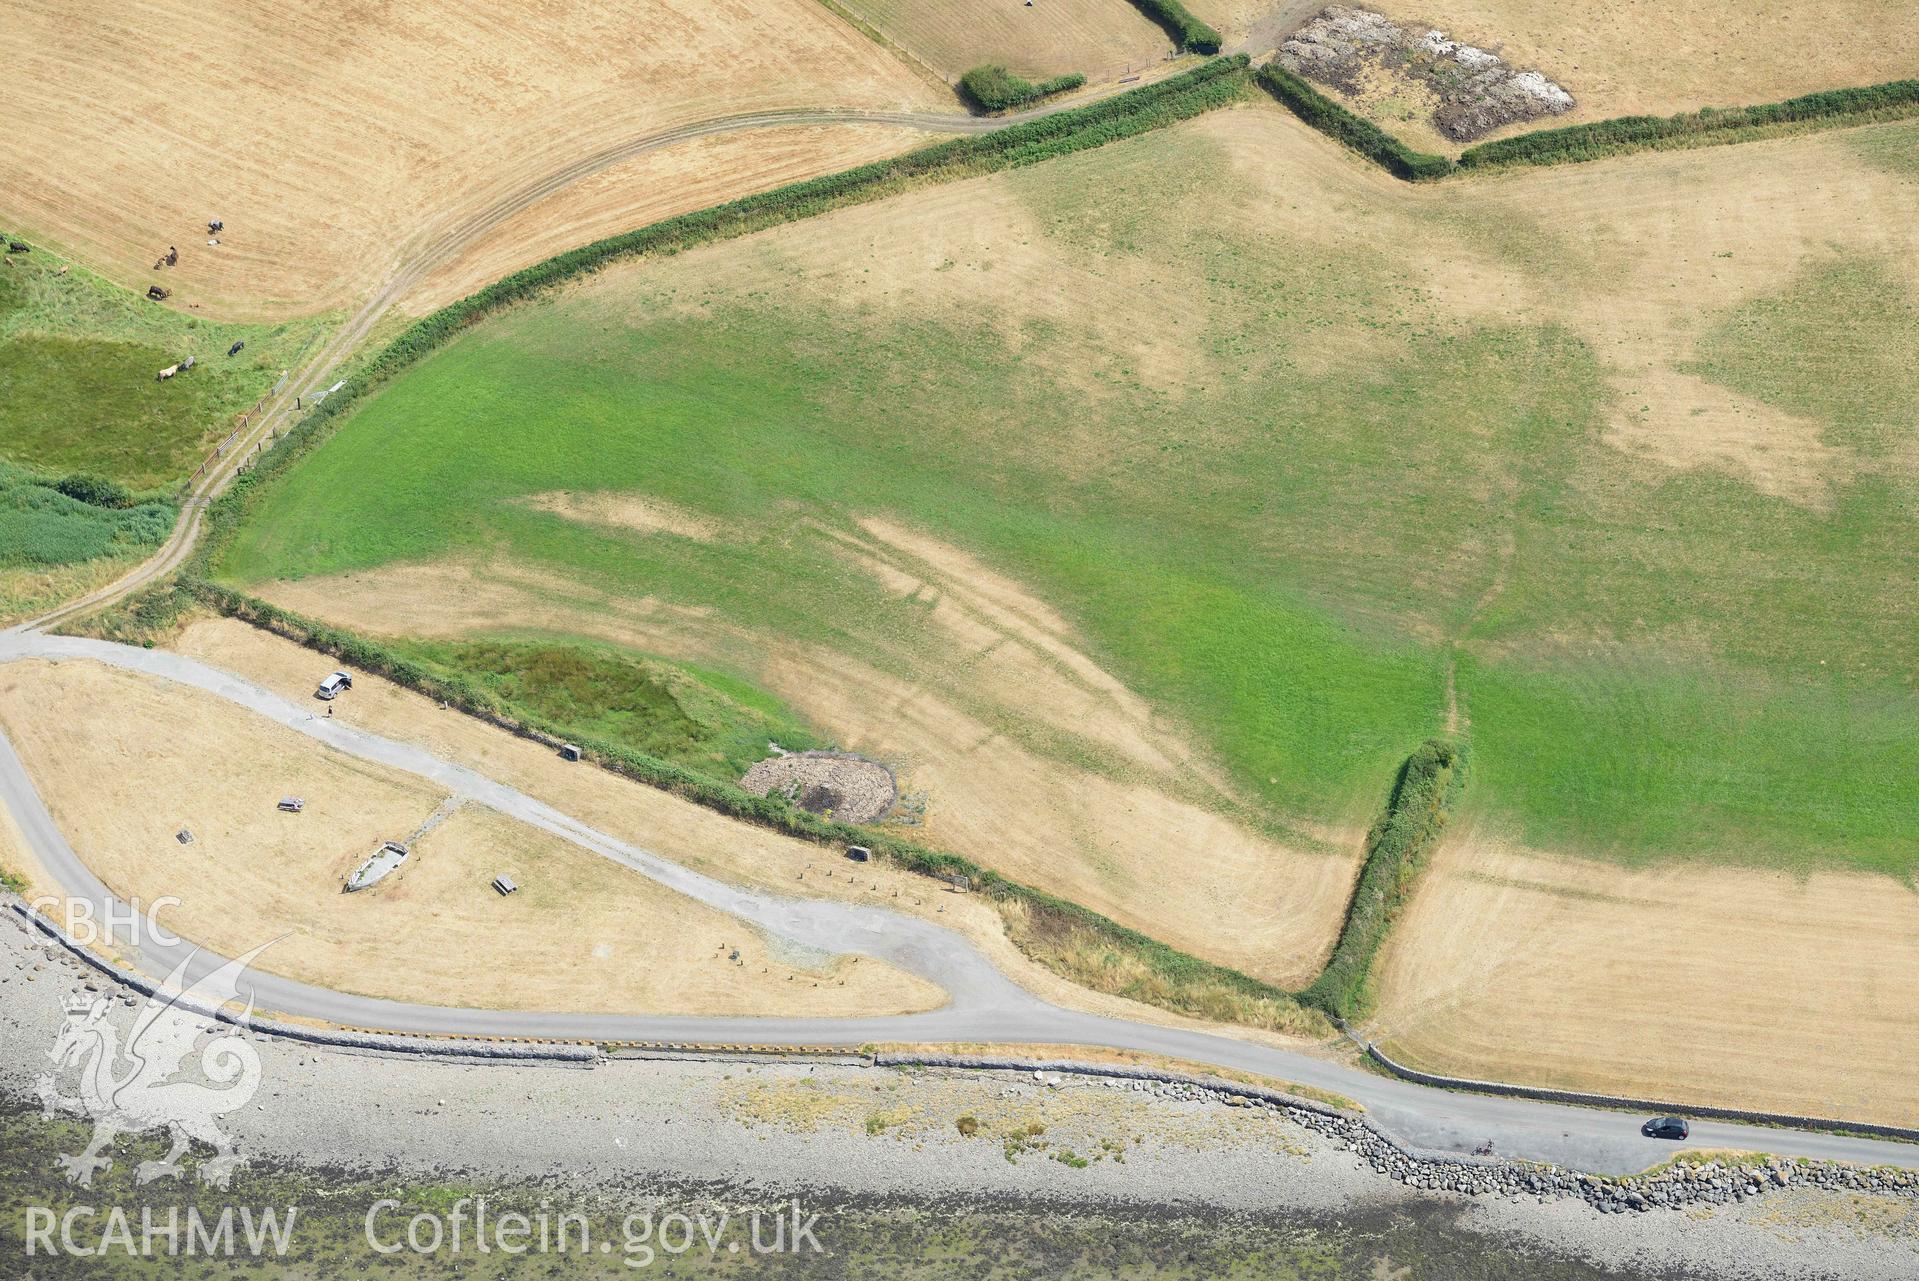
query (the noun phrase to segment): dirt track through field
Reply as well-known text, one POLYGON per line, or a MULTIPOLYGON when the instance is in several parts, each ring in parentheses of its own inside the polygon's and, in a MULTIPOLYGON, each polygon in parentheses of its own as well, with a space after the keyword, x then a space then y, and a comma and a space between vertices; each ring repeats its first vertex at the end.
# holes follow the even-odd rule
POLYGON ((814 125, 879 125, 936 133, 986 133, 1063 109, 1057 104, 1016 115, 986 120, 939 113, 866 112, 839 110, 803 110, 748 114, 703 121, 621 142, 562 166, 473 211, 451 210, 416 236, 409 256, 301 369, 268 398, 261 413, 234 437, 205 473, 195 478, 172 535, 153 557, 103 587, 18 626, 44 629, 95 611, 180 568, 199 536, 204 508, 252 456, 294 422, 306 398, 326 388, 386 314, 441 266, 454 261, 469 247, 544 200, 587 177, 675 143, 740 131, 814 125))

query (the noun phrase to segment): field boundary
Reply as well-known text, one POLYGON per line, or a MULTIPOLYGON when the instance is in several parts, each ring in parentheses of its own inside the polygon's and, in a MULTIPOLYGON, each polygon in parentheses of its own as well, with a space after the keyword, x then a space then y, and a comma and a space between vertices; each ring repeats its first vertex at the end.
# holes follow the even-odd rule
POLYGON ((512 274, 413 323, 307 413, 207 508, 205 536, 186 563, 189 576, 209 577, 213 558, 232 536, 256 489, 330 434, 329 427, 370 392, 483 318, 624 259, 681 251, 899 193, 916 183, 969 177, 1019 167, 1137 135, 1220 107, 1239 98, 1246 81, 1246 56, 1218 57, 1179 75, 1092 103, 974 137, 958 138, 842 172, 792 184, 652 224, 571 250, 512 274))
POLYGON ((1629 116, 1521 134, 1468 147, 1457 160, 1414 149, 1275 62, 1267 62, 1252 75, 1256 83, 1308 124, 1399 179, 1416 182, 1441 180, 1468 171, 1578 163, 1653 150, 1671 150, 1734 144, 1819 128, 1836 128, 1919 116, 1919 80, 1897 80, 1874 85, 1823 91, 1779 102, 1693 112, 1664 117, 1629 116))
POLYGON ((1665 117, 1630 116, 1522 134, 1477 145, 1464 151, 1457 162, 1461 169, 1576 163, 1643 151, 1730 143, 1790 125, 1825 122, 1837 125, 1919 115, 1919 78, 1866 86, 1823 91, 1783 101, 1722 109, 1709 108, 1665 117))
POLYGON ((1256 71, 1255 81, 1308 125, 1330 137, 1397 177, 1407 181, 1430 181, 1448 176, 1455 171, 1454 162, 1444 156, 1416 151, 1397 138, 1326 95, 1303 78, 1270 61, 1256 71))
POLYGON ((1734 1121, 1817 1131, 1849 1132, 1919 1143, 1919 1129, 1868 1122, 1839 1120, 1709 1105, 1690 1104, 1487 1081, 1426 1072, 1395 1061, 1374 1042, 1364 1041, 1367 1055, 1393 1075, 1417 1084, 1468 1092, 1600 1108, 1619 1109, 1734 1121))
POLYGON ((1365 859, 1335 948, 1319 977, 1299 994, 1302 1002, 1319 1007, 1339 1020, 1355 1017, 1368 1002, 1367 989, 1374 961, 1448 818, 1448 811, 1464 786, 1463 750, 1448 740, 1434 738, 1421 745, 1400 767, 1384 814, 1368 835, 1365 859))
MULTIPOLYGON (((180 584, 186 592, 222 614, 380 676, 522 738, 558 750, 564 742, 580 747, 584 758, 610 772, 734 818, 821 845, 861 845, 907 871, 1017 905, 1030 915, 1034 939, 1088 931, 1104 947, 1136 960, 1159 985, 1149 991, 1127 981, 1101 986, 1083 976, 1064 975, 1080 985, 1198 1017, 1257 1026, 1280 1026, 1304 1009, 1293 992, 1183 952, 1091 909, 1018 882, 956 854, 923 846, 885 831, 826 819, 795 807, 777 794, 763 796, 636 751, 507 709, 487 691, 461 676, 438 674, 357 633, 310 620, 239 591, 201 578, 185 577, 180 584), (1248 1009, 1269 1014, 1265 1021, 1246 1018, 1248 1009)), ((1043 965, 1042 956, 1024 946, 1021 950, 1043 965)), ((1016 945, 1023 941, 1020 932, 1008 930, 1016 945)))

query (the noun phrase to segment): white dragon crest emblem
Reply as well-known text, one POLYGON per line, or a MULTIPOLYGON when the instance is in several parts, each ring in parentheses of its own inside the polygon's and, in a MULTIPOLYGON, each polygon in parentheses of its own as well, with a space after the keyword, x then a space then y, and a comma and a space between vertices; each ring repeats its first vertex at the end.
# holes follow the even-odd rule
POLYGON ((171 1134, 172 1148, 161 1161, 144 1161, 135 1169, 138 1183, 182 1174, 179 1162, 196 1140, 214 1149, 216 1155, 199 1163, 199 1177, 208 1185, 225 1188, 242 1161, 215 1118, 249 1103, 262 1079, 259 1055, 239 1032, 251 1025, 251 996, 232 1027, 201 1014, 187 999, 210 1011, 238 1002, 241 976, 268 943, 216 969, 185 990, 179 988, 190 960, 182 962, 139 1011, 122 1050, 117 1027, 108 1019, 108 999, 69 999, 67 1024, 48 1056, 56 1071, 40 1075, 38 1089, 44 1114, 81 1113, 94 1121, 94 1133, 84 1152, 57 1158, 70 1183, 90 1188, 94 1174, 113 1164, 102 1152, 120 1135, 164 1128, 171 1134), (200 1074, 213 1085, 175 1078, 204 1034, 213 1036, 199 1051, 200 1074), (56 1077, 74 1064, 80 1069, 79 1095, 58 1094, 56 1077))

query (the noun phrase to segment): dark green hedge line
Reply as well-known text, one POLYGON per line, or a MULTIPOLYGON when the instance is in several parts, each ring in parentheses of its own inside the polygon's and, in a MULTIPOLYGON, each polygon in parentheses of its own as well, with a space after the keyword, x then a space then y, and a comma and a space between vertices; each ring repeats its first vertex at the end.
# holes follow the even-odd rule
POLYGON ((1196 17, 1177 0, 1132 0, 1133 5, 1166 31, 1181 50, 1210 55, 1219 52, 1221 37, 1216 30, 1196 17))
POLYGON ((1000 111, 1028 103, 1053 94, 1080 87, 1085 83, 1085 77, 1077 72, 1061 75, 1036 83, 1015 75, 1002 66, 988 65, 971 69, 962 76, 959 83, 960 92, 973 106, 986 111, 1000 111))
POLYGON ((1447 812, 1463 783, 1463 761, 1459 747, 1443 740, 1429 740, 1403 764, 1384 815, 1369 834, 1365 860, 1338 943, 1323 973, 1299 996, 1302 1003, 1315 1005, 1339 1018, 1350 1019, 1362 1013, 1367 1000, 1366 987, 1376 953, 1404 903, 1424 859, 1447 820, 1447 812))
POLYGON ((1668 117, 1624 117, 1520 135, 1481 144, 1465 151, 1457 163, 1465 168, 1581 162, 1634 151, 1691 144, 1701 138, 1811 120, 1919 112, 1919 80, 1908 79, 1871 86, 1825 91, 1775 103, 1725 109, 1710 109, 1668 117))
MULTIPOLYGON (((188 578, 184 585, 199 600, 224 614, 318 650, 364 672, 374 673, 516 734, 550 744, 573 742, 592 760, 614 772, 742 820, 823 845, 861 844, 904 869, 942 880, 964 875, 978 892, 1022 903, 1033 918, 1090 931, 1106 944, 1143 962, 1154 975, 1171 983, 1208 983, 1246 996, 1293 1004, 1293 994, 1232 970, 1190 956, 1082 906, 1015 882, 957 855, 924 847, 879 829, 860 827, 815 816, 778 796, 756 796, 733 784, 529 715, 462 674, 432 670, 377 641, 306 618, 230 588, 198 578, 188 578)), ((1164 1003, 1187 1013, 1205 1014, 1204 1008, 1174 1001, 1164 1003)))
POLYGON ((940 143, 896 157, 672 218, 573 250, 519 271, 414 323, 357 371, 229 486, 206 512, 206 534, 196 551, 190 572, 206 578, 257 488, 325 437, 333 424, 371 390, 488 315, 616 261, 650 253, 670 253, 811 216, 836 207, 878 199, 915 182, 972 175, 1027 165, 1143 133, 1229 103, 1241 94, 1247 58, 1239 55, 1212 60, 1181 75, 1091 104, 982 135, 940 143))
POLYGON ((1308 82, 1275 63, 1267 63, 1254 74, 1258 83, 1309 125, 1330 136, 1399 177, 1413 182, 1447 177, 1455 167, 1447 157, 1415 151, 1396 138, 1313 88, 1308 82))

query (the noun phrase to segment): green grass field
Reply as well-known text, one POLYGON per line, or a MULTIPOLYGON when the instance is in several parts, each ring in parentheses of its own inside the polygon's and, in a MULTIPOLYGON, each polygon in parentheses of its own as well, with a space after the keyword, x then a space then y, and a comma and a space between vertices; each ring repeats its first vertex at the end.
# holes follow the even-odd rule
POLYGON ((147 301, 38 248, 13 257, 14 267, 0 271, 0 459, 55 475, 78 471, 107 475, 137 490, 159 490, 185 479, 211 444, 226 433, 234 415, 253 404, 322 327, 316 320, 271 326, 212 323, 147 301), (162 384, 154 375, 192 354, 197 367, 162 384), (225 354, 234 341, 246 341, 246 349, 231 359, 225 354))
MULTIPOLYGON (((1625 456, 1602 439, 1616 394, 1588 341, 1562 328, 1450 308, 1419 284, 1418 236, 1463 237, 1545 291, 1565 288, 1566 266, 1537 250, 1555 231, 1436 202, 1410 204, 1406 239, 1325 246, 1259 214, 1270 199, 1188 125, 990 180, 1013 197, 1032 230, 967 262, 927 252, 907 210, 852 262, 834 258, 831 219, 630 269, 482 324, 386 387, 261 499, 219 570, 242 584, 436 558, 503 555, 613 591, 706 610, 742 628, 835 647, 891 668, 926 629, 924 602, 893 597, 848 562, 827 532, 880 514, 962 547, 1057 605, 1128 684, 1191 728, 1274 820, 1370 821, 1391 770, 1444 722, 1451 665, 1475 758, 1472 803, 1539 844, 1624 858, 1691 854, 1796 867, 1834 860, 1906 874, 1919 864, 1919 701, 1915 673, 1911 289, 1881 264, 1840 254, 1769 299, 1700 319, 1699 375, 1817 421, 1852 452, 1829 511, 1768 497, 1724 469, 1669 470, 1625 456), (573 523, 515 500, 558 488, 635 491, 703 516, 724 533, 709 541, 573 523), (1074 285, 1066 263, 1137 295, 1134 311, 1041 305, 1074 285), (1891 354, 1860 361, 1823 326, 1867 314, 1891 354), (908 288, 865 291, 863 277, 897 259, 908 288)), ((1035 747, 1102 763, 1089 744, 1032 738, 1035 747)))

